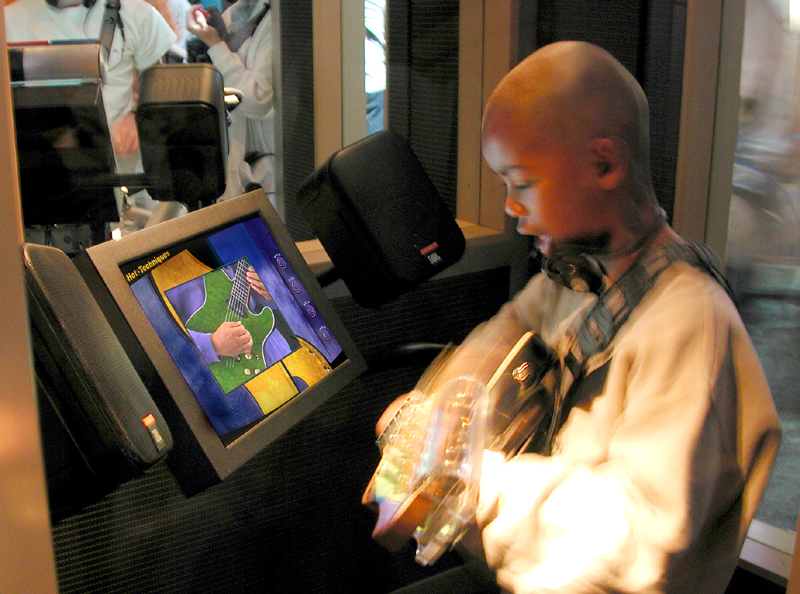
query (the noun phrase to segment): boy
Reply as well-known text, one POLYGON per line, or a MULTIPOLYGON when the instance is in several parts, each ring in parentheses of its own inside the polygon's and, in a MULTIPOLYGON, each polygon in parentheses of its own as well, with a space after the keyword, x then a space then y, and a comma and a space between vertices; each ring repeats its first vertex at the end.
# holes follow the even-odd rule
POLYGON ((491 320, 476 329, 453 357, 445 377, 466 373, 485 380, 523 333, 534 330, 558 356, 561 382, 554 396, 564 415, 556 418, 548 455, 527 451, 509 458, 493 451, 485 454, 476 517, 485 558, 501 587, 515 593, 542 592, 725 592, 781 437, 778 419, 760 364, 733 303, 720 282, 705 268, 679 259, 662 268, 606 346, 585 350, 586 359, 578 372, 570 361, 584 337, 577 331, 593 306, 623 285, 622 278, 660 250, 687 243, 669 227, 655 197, 649 173, 648 105, 634 77, 606 51, 583 42, 559 42, 536 51, 504 77, 487 104, 483 125, 483 156, 507 186, 506 212, 516 219, 519 232, 535 236, 551 275, 539 274, 491 320))

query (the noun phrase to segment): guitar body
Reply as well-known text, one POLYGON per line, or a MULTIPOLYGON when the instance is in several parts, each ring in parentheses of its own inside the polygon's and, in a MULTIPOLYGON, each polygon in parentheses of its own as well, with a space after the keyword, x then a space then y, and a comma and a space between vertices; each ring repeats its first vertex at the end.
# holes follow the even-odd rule
MULTIPOLYGON (((444 549, 444 541, 451 544, 460 538, 460 528, 451 523, 450 517, 460 517, 467 507, 451 508, 458 490, 471 487, 447 479, 441 458, 450 448, 444 448, 432 456, 423 454, 426 445, 431 443, 431 431, 442 416, 431 409, 432 397, 423 386, 418 386, 418 391, 393 403, 379 422, 382 458, 362 497, 362 504, 377 507, 378 517, 372 537, 388 550, 398 551, 413 536, 418 542, 417 560, 424 565, 434 562, 444 549), (421 464, 431 468, 422 474, 417 469, 421 464), (414 480, 419 475, 425 477, 420 484, 414 480)), ((557 362, 555 356, 536 333, 528 332, 510 350, 487 384, 489 411, 477 421, 485 423, 484 443, 484 447, 510 457, 539 442, 547 432, 553 407, 551 384, 548 373, 557 362)), ((426 373, 443 364, 437 359, 426 373)), ((462 416, 466 423, 472 423, 472 417, 462 416)), ((452 408, 459 404, 454 399, 452 408)))
POLYGON ((273 329, 275 324, 273 312, 267 307, 255 312, 247 306, 248 299, 241 294, 237 299, 236 294, 242 288, 237 285, 237 278, 230 279, 222 267, 205 274, 203 278, 206 299, 204 304, 184 323, 187 329, 197 332, 210 334, 216 331, 222 323, 230 321, 240 321, 250 334, 253 342, 252 352, 234 357, 224 357, 218 362, 210 363, 209 367, 225 393, 232 391, 266 369, 263 353, 263 344, 273 329))
POLYGON ((556 356, 536 333, 526 332, 508 353, 487 384, 491 397, 491 410, 487 420, 487 434, 493 437, 487 443, 487 449, 503 452, 508 458, 524 450, 540 452, 541 440, 547 437, 547 432, 539 428, 548 426, 554 404, 552 397, 554 386, 551 378, 546 377, 548 373, 557 363, 556 356))

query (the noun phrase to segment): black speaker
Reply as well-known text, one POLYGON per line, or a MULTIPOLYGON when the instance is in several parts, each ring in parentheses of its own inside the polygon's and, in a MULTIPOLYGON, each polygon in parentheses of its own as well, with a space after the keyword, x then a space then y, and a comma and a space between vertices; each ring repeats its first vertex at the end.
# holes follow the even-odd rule
POLYGON ((110 492, 121 483, 141 474, 166 457, 172 446, 172 437, 166 423, 72 261, 63 251, 51 247, 26 243, 23 250, 31 334, 49 500, 53 520, 58 521, 110 492))
POLYGON ((143 167, 151 182, 149 193, 157 200, 182 202, 191 210, 213 203, 225 190, 227 156, 228 150, 227 124, 222 74, 210 64, 159 64, 145 70, 140 77, 139 103, 136 114, 143 167))
POLYGON ((26 226, 88 223, 96 226, 119 220, 119 211, 110 179, 115 170, 114 157, 101 91, 100 46, 95 43, 45 45, 15 44, 8 49, 13 81, 12 90, 23 217, 26 226), (68 80, 80 80, 82 84, 63 84, 68 80))
POLYGON ((380 131, 336 152, 303 183, 298 192, 298 201, 313 229, 356 302, 366 307, 376 307, 386 303, 435 275, 461 258, 465 248, 464 236, 420 162, 405 139, 392 131, 380 131))

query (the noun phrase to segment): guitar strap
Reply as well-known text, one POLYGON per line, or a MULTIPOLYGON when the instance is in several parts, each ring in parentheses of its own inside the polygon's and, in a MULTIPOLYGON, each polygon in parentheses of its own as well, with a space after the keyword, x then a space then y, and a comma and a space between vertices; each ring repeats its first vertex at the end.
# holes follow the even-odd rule
POLYGON ((256 14, 250 18, 244 26, 233 34, 228 33, 223 38, 232 52, 236 52, 241 46, 253 33, 270 8, 270 4, 268 3, 256 14))
POLYGON ((586 374, 587 362, 591 357, 606 350, 619 329, 629 317, 632 311, 654 284, 659 275, 676 261, 684 261, 710 275, 731 295, 731 289, 722 272, 716 256, 703 244, 691 241, 687 243, 672 243, 646 253, 612 286, 599 296, 598 300, 583 320, 579 320, 569 332, 569 349, 564 358, 560 382, 550 423, 543 446, 543 453, 551 454, 556 434, 565 421, 571 408, 575 403, 578 386, 586 374))
POLYGON ((103 62, 107 67, 110 54, 111 47, 118 22, 121 25, 119 14, 120 8, 120 0, 107 0, 104 13, 102 26, 100 34, 100 39, 103 62))

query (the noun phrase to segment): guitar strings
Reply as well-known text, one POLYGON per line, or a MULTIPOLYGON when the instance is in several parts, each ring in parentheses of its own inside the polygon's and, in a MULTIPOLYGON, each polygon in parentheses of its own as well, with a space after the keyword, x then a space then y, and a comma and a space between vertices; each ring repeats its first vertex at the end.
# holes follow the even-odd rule
MULTIPOLYGON (((238 321, 242 321, 249 293, 249 286, 246 280, 246 276, 247 268, 244 259, 240 259, 237 263, 234 275, 231 296, 228 302, 228 308, 226 314, 225 322, 238 321)), ((228 357, 226 360, 226 367, 231 368, 234 364, 234 357, 228 357)))

